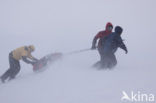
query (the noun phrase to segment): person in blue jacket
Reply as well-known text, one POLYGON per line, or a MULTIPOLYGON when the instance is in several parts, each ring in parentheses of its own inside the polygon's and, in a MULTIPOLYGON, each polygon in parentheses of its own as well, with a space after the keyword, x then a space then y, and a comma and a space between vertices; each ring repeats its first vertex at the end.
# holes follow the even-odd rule
POLYGON ((106 39, 102 44, 104 46, 103 51, 104 56, 105 54, 105 58, 103 60, 103 65, 102 63, 101 68, 114 68, 112 67, 116 66, 117 62, 115 55, 115 51, 116 52, 118 48, 120 48, 124 50, 127 55, 128 51, 124 43, 123 42, 122 38, 121 37, 122 32, 123 30, 120 26, 116 26, 115 28, 115 32, 114 32, 107 36, 107 39, 105 38, 103 39, 106 39))

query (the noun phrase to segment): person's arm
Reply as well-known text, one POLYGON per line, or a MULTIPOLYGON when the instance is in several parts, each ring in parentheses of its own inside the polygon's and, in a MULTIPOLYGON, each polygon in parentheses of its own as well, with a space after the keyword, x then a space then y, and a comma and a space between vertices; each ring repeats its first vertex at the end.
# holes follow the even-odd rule
POLYGON ((95 36, 93 40, 91 49, 96 49, 96 43, 98 38, 95 36))
POLYGON ((127 47, 125 45, 121 37, 119 35, 118 42, 119 45, 118 46, 126 52, 127 55, 128 52, 127 47))
POLYGON ((38 61, 38 59, 34 57, 30 54, 29 53, 28 58, 36 62, 38 61))
POLYGON ((91 49, 96 49, 96 44, 97 40, 100 36, 100 31, 94 38, 92 42, 92 46, 91 49))
POLYGON ((22 60, 27 63, 30 64, 34 65, 36 62, 35 62, 28 60, 26 56, 22 56, 22 60))

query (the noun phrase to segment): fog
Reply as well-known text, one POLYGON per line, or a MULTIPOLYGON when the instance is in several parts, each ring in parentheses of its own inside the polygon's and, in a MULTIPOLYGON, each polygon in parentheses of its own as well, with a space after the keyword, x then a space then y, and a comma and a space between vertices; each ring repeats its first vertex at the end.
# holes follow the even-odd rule
POLYGON ((0 103, 53 103, 51 102, 60 103, 103 103, 105 102, 110 103, 121 102, 122 91, 127 91, 128 93, 132 91, 141 91, 142 93, 155 94, 156 92, 155 81, 156 65, 156 42, 155 38, 156 32, 155 28, 156 20, 156 13, 154 13, 156 9, 156 0, 76 0, 64 0, 66 1, 58 0, 0 0, 0 46, 1 50, 0 59, 0 76, 9 68, 8 54, 13 50, 21 46, 31 44, 35 45, 36 49, 33 53, 34 57, 40 58, 50 53, 57 52, 66 53, 77 50, 91 48, 93 38, 99 31, 104 30, 107 22, 111 22, 114 26, 120 25, 123 29, 122 37, 128 49, 128 54, 127 54, 119 48, 116 54, 118 62, 117 66, 112 70, 97 70, 90 67, 100 59, 97 51, 88 51, 64 57, 61 61, 58 61, 52 65, 44 72, 36 74, 32 72, 32 66, 21 61, 21 70, 17 77, 15 80, 5 84, 0 84, 0 103))

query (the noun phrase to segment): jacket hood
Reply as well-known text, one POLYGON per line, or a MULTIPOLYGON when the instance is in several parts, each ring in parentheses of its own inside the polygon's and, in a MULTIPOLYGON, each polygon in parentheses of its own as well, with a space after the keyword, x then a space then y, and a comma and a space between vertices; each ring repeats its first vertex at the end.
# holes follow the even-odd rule
POLYGON ((115 29, 115 31, 116 33, 121 35, 121 34, 123 30, 120 26, 116 26, 115 29))
POLYGON ((108 27, 111 26, 113 27, 112 23, 108 22, 106 25, 106 29, 105 27, 106 31, 108 27))

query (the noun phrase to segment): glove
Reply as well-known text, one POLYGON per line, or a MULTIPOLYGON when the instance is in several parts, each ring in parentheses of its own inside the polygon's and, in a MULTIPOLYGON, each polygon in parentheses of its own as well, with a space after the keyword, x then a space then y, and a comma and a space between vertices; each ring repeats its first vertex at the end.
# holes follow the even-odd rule
POLYGON ((128 52, 127 48, 125 51, 125 54, 129 53, 128 52))
POLYGON ((34 63, 35 62, 38 62, 39 60, 35 58, 33 58, 34 63))
POLYGON ((30 63, 33 67, 35 63, 36 63, 38 62, 32 62, 30 63))

